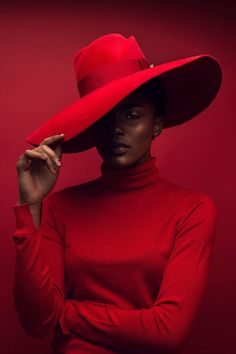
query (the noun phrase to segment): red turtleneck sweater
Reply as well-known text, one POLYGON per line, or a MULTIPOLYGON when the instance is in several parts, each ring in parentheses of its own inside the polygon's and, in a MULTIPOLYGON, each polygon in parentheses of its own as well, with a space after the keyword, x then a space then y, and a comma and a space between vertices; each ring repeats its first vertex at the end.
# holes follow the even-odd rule
POLYGON ((98 354, 125 353, 177 353, 187 337, 196 316, 206 288, 210 266, 217 218, 215 205, 211 198, 206 194, 176 185, 160 176, 156 163, 156 157, 152 156, 150 160, 141 165, 131 167, 124 170, 115 170, 101 162, 101 174, 97 179, 63 189, 50 194, 43 200, 42 217, 40 229, 35 227, 28 204, 13 206, 17 226, 13 236, 16 246, 16 255, 14 293, 15 305, 21 323, 26 333, 37 338, 53 334, 52 346, 54 354, 94 353, 98 354))

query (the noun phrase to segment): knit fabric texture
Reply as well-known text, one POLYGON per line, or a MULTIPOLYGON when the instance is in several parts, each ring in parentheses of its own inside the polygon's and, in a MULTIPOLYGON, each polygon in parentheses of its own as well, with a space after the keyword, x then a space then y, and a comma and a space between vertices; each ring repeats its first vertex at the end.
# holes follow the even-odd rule
POLYGON ((187 338, 200 307, 207 285, 215 236, 217 217, 216 207, 210 195, 174 184, 160 175, 155 155, 144 163, 124 169, 115 169, 102 162, 99 177, 81 184, 70 186, 56 192, 52 192, 43 200, 41 223, 39 230, 34 224, 28 204, 13 205, 16 222, 16 229, 12 238, 16 246, 14 293, 15 308, 24 331, 30 336, 41 337, 52 335, 51 343, 53 354, 82 354, 147 353, 152 354, 179 353, 187 338))

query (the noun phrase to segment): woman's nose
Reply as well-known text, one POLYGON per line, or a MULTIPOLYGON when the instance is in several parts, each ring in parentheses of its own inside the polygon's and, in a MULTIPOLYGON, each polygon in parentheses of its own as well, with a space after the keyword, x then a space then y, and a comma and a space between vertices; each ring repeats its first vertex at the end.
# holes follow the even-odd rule
POLYGON ((120 131, 124 130, 123 129, 121 120, 118 114, 114 113, 110 113, 107 117, 107 121, 106 122, 108 126, 108 129, 113 132, 120 131))

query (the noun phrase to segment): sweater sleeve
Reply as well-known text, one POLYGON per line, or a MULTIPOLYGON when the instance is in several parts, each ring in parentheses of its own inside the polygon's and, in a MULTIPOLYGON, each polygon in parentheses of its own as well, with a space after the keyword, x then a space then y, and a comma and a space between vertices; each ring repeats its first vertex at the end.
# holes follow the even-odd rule
POLYGON ((70 331, 76 333, 85 339, 104 346, 127 353, 172 353, 181 348, 191 328, 201 303, 206 287, 209 273, 211 256, 213 247, 216 224, 216 208, 211 198, 201 193, 201 197, 190 201, 186 198, 179 213, 173 247, 165 268, 160 288, 156 299, 151 308, 131 309, 120 308, 113 305, 107 305, 85 301, 66 300, 64 317, 59 318, 61 325, 65 333, 70 331))
POLYGON ((42 203, 42 211, 41 224, 39 230, 35 225, 28 204, 17 205, 13 206, 16 223, 16 229, 12 238, 16 246, 15 271, 14 277, 13 292, 14 304, 18 317, 25 332, 29 335, 35 337, 43 337, 52 333, 64 306, 64 245, 62 235, 62 225, 60 225, 58 216, 55 215, 51 197, 47 196, 42 203))

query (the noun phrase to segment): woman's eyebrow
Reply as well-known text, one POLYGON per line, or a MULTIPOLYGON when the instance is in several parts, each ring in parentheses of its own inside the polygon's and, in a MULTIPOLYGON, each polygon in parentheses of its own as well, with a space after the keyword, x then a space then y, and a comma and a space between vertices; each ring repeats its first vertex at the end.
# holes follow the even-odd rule
POLYGON ((126 109, 136 107, 142 107, 142 105, 137 103, 125 103, 118 107, 119 111, 121 109, 126 109))

